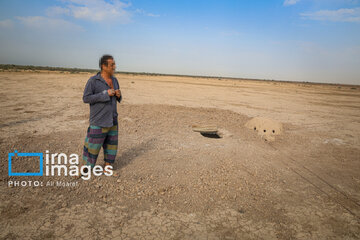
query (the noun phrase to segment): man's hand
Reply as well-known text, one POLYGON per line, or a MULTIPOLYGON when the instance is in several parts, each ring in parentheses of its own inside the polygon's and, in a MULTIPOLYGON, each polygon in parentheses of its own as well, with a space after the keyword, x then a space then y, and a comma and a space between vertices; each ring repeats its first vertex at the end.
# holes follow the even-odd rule
POLYGON ((115 90, 115 94, 117 98, 120 98, 121 94, 121 93, 120 89, 116 89, 118 90, 115 90))
POLYGON ((108 89, 107 91, 109 96, 114 96, 115 94, 115 90, 113 89, 108 89))

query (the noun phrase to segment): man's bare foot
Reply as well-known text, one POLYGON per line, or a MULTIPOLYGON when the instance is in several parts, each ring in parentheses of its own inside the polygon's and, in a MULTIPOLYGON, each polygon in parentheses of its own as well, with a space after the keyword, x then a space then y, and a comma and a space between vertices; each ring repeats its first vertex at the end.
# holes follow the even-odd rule
MULTIPOLYGON (((113 166, 111 163, 105 162, 104 167, 104 174, 105 172, 105 167, 108 166, 113 166)), ((119 176, 118 173, 115 172, 113 168, 113 172, 112 176, 114 177, 118 177, 119 176)))
POLYGON ((78 174, 72 177, 75 177, 73 178, 77 180, 81 179, 82 175, 80 173, 78 174))

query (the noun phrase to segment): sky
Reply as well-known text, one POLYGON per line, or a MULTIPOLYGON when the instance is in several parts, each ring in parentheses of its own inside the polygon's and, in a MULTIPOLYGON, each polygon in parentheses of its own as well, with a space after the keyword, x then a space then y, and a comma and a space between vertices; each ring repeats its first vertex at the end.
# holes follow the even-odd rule
POLYGON ((10 1, 0 0, 0 64, 10 64, 89 68, 98 69, 98 61, 102 54, 110 54, 114 56, 117 66, 117 71, 198 75, 329 83, 360 84, 360 0, 183 0, 179 1, 155 0, 108 1, 104 0, 67 0, 51 1, 35 0, 29 1, 14 0, 10 1))

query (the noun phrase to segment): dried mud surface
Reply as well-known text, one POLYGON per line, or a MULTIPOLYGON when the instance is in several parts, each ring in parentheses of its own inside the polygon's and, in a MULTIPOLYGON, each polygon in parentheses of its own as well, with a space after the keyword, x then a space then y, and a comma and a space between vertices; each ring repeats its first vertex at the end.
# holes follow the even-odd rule
MULTIPOLYGON (((8 153, 13 151, 26 152, 75 153, 81 156, 88 123, 88 106, 82 102, 82 92, 89 74, 32 73, 0 73, 1 92, 0 145, 1 160, 0 165, 0 239, 240 239, 360 239, 360 87, 253 81, 247 80, 213 79, 181 77, 117 75, 122 91, 124 101, 118 106, 119 118, 119 148, 114 169, 118 176, 94 176, 88 181, 67 176, 50 177, 8 176, 8 153), (244 125, 254 117, 266 117, 282 124, 282 133, 273 137, 275 141, 268 141, 244 125), (192 125, 215 125, 221 130, 222 138, 207 138, 192 130, 192 125), (22 181, 59 182, 76 186, 9 186, 9 181, 22 181)), ((37 162, 23 162, 27 169, 37 169, 37 162)), ((101 153, 97 163, 104 163, 101 153)))

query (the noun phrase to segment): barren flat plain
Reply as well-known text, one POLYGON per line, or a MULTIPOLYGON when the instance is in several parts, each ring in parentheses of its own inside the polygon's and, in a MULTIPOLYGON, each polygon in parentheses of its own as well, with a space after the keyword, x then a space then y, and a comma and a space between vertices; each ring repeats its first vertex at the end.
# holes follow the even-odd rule
MULTIPOLYGON (((82 101, 83 89, 91 74, 85 73, 73 74, 50 72, 0 72, 1 89, 0 142, 1 163, 0 168, 0 239, 360 239, 360 86, 334 85, 237 79, 117 74, 123 97, 122 103, 118 104, 119 134, 118 152, 114 166, 114 176, 92 176, 88 181, 70 176, 9 176, 8 155, 16 150, 20 153, 60 153, 81 155, 88 126, 89 106, 82 101), (194 130, 192 126, 210 126, 218 130, 218 137, 204 136, 194 130)), ((13 162, 13 167, 28 173, 39 167, 38 163, 20 158, 13 162)), ((97 164, 103 164, 103 155, 101 151, 97 164)))

